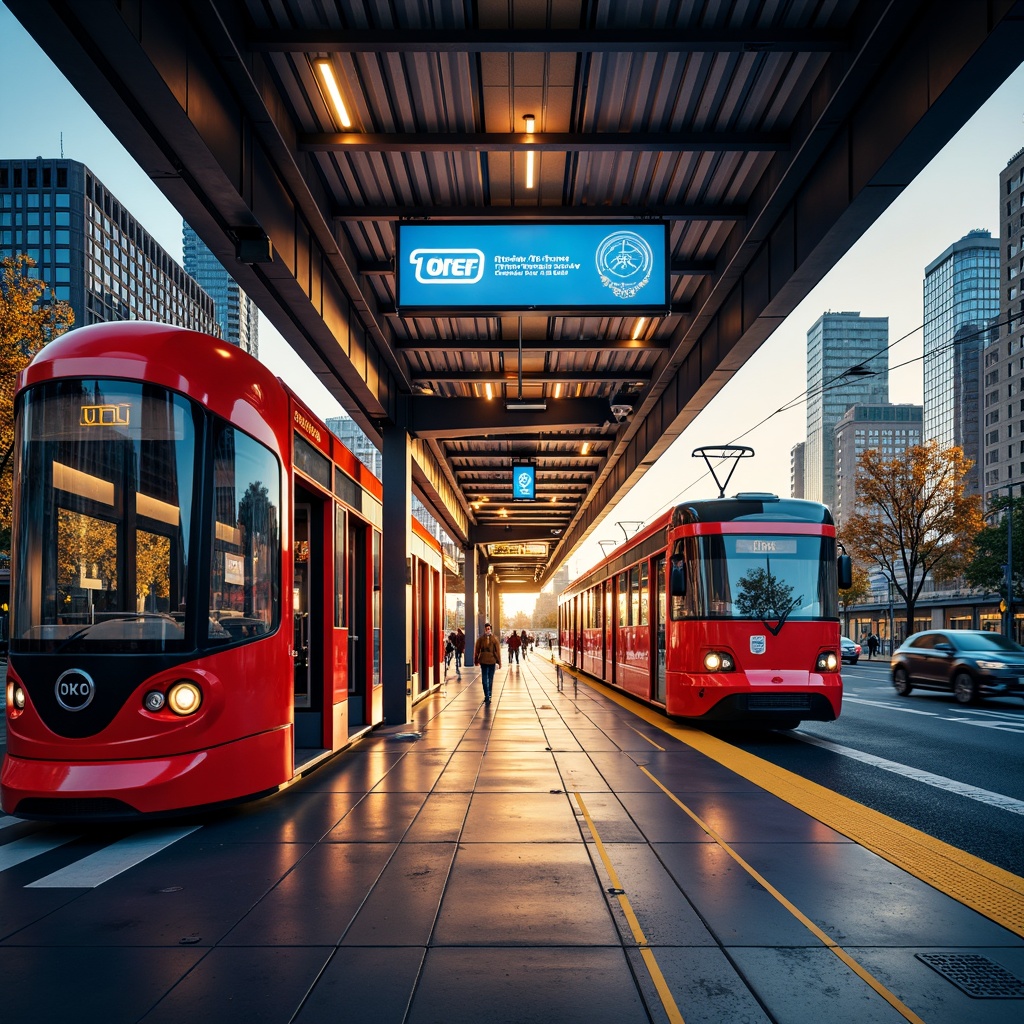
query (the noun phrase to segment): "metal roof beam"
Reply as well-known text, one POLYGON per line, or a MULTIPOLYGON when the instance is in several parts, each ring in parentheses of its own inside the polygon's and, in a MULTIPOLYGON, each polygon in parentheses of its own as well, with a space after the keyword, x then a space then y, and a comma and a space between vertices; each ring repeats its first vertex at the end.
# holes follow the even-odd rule
POLYGON ((475 132, 306 133, 297 136, 297 150, 309 152, 437 153, 472 152, 619 152, 775 152, 788 149, 789 139, 777 133, 750 131, 672 131, 668 132, 597 132, 525 133, 475 132))
POLYGON ((545 411, 506 410, 503 402, 469 398, 447 398, 414 396, 409 399, 409 431, 417 437, 453 438, 478 436, 484 431, 499 431, 506 434, 542 430, 570 430, 581 424, 602 425, 613 420, 608 399, 549 399, 545 411))
POLYGON ((618 29, 512 29, 447 31, 443 30, 316 30, 255 32, 247 40, 248 49, 257 52, 324 53, 502 53, 521 52, 554 53, 642 52, 648 53, 705 52, 796 52, 832 52, 847 49, 848 44, 842 35, 832 31, 759 28, 753 34, 749 30, 723 31, 704 31, 692 28, 669 31, 618 29))
POLYGON ((747 207, 735 204, 700 203, 688 204, 683 203, 649 206, 605 205, 589 207, 551 206, 505 206, 469 207, 372 205, 337 208, 331 213, 336 220, 349 222, 366 221, 484 221, 548 221, 585 222, 589 221, 646 220, 725 222, 744 221, 747 216, 747 207))
MULTIPOLYGON (((524 373, 522 378, 524 385, 537 383, 546 384, 561 382, 615 382, 628 380, 647 383, 652 377, 649 371, 631 371, 625 368, 613 368, 604 370, 575 371, 555 369, 547 370, 541 373, 524 373)), ((410 375, 411 383, 425 382, 446 383, 450 382, 471 384, 488 382, 517 384, 518 377, 505 371, 473 371, 455 372, 424 369, 410 375)))
MULTIPOLYGON (((667 348, 668 343, 660 339, 591 339, 569 338, 560 339, 542 338, 533 339, 524 337, 522 343, 523 351, 556 351, 579 352, 615 350, 661 350, 667 348)), ((416 351, 431 350, 485 352, 517 352, 518 344, 510 340, 497 340, 490 338, 454 338, 436 334, 431 336, 397 339, 394 345, 396 351, 416 351)), ((432 319, 426 316, 419 318, 402 318, 410 320, 420 319, 427 320, 432 319)))

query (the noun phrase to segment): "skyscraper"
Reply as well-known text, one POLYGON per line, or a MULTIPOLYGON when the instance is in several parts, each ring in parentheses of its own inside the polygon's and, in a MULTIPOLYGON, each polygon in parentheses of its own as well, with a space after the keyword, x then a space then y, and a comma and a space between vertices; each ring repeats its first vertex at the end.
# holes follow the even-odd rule
POLYGON ((999 246, 1000 266, 997 284, 1000 327, 987 332, 992 341, 982 352, 982 385, 984 424, 981 430, 983 495, 986 507, 1001 491, 1005 497, 1007 486, 1013 486, 1013 495, 1018 498, 1024 485, 1024 358, 1024 207, 1024 149, 1013 156, 1000 176, 999 190, 1001 217, 999 246), (993 342, 997 331, 1003 335, 997 344, 993 342))
POLYGON ((829 312, 823 314, 807 332, 807 432, 804 454, 804 497, 833 507, 836 501, 835 476, 834 428, 847 410, 853 405, 888 403, 888 317, 862 317, 859 312, 829 312))
POLYGON ((218 335, 213 299, 162 249, 140 223, 83 164, 69 159, 0 159, 0 257, 28 254, 35 260, 37 276, 48 285, 44 298, 54 297, 68 302, 74 311, 76 326, 131 319, 152 320, 218 335))
MULTIPOLYGON (((969 493, 979 493, 981 434, 979 423, 979 355, 998 338, 998 330, 992 327, 999 313, 999 242, 983 230, 973 230, 949 247, 925 269, 923 348, 923 419, 924 437, 937 440, 943 448, 957 444, 975 464, 966 479, 969 493)), ((999 407, 986 408, 986 420, 992 411, 998 423, 999 407)), ((985 369, 986 380, 993 378, 993 370, 985 369)))
POLYGON ((835 428, 836 499, 832 509, 837 528, 841 529, 845 522, 856 512, 858 459, 864 451, 875 449, 885 461, 900 457, 908 448, 922 444, 922 406, 909 404, 857 404, 847 410, 835 428))
POLYGON ((258 313, 255 304, 233 279, 218 259, 189 224, 183 221, 183 253, 185 269, 214 300, 221 336, 229 342, 258 357, 258 313))

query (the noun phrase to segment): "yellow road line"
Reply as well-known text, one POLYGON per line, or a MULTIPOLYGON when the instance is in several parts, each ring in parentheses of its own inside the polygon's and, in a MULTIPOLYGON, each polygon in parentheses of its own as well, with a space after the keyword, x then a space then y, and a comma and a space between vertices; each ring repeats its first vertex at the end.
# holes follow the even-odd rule
MULTIPOLYGON (((617 895, 619 902, 666 1013, 672 1024, 686 1024, 682 1016, 635 913, 624 891, 620 891, 617 895)), ((578 791, 574 794, 589 829, 613 887, 618 890, 623 890, 620 880, 581 795, 578 791)))
POLYGON ((1016 875, 740 749, 694 727, 674 721, 595 680, 580 675, 580 680, 654 726, 802 811, 898 867, 1019 936, 1024 937, 1024 879, 1016 875))
POLYGON ((643 766, 638 767, 649 778, 738 864, 814 935, 851 970, 912 1024, 924 1024, 923 1020, 812 921, 739 854, 716 832, 643 766))

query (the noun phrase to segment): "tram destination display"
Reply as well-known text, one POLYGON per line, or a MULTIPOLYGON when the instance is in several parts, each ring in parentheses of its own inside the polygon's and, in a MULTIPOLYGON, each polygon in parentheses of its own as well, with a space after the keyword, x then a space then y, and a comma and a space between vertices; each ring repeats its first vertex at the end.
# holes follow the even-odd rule
POLYGON ((669 311, 668 225, 663 222, 626 222, 576 223, 532 222, 526 223, 399 224, 396 265, 398 313, 406 315, 460 311, 484 314, 606 312, 660 314, 669 311))

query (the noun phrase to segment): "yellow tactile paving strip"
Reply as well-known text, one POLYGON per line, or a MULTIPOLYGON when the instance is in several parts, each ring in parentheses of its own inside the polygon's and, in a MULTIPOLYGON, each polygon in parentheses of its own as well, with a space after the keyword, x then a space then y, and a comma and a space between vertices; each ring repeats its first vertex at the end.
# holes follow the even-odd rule
POLYGON ((690 726, 676 722, 582 674, 577 678, 654 726, 809 815, 872 852, 1017 935, 1024 938, 1024 879, 742 750, 690 726))

